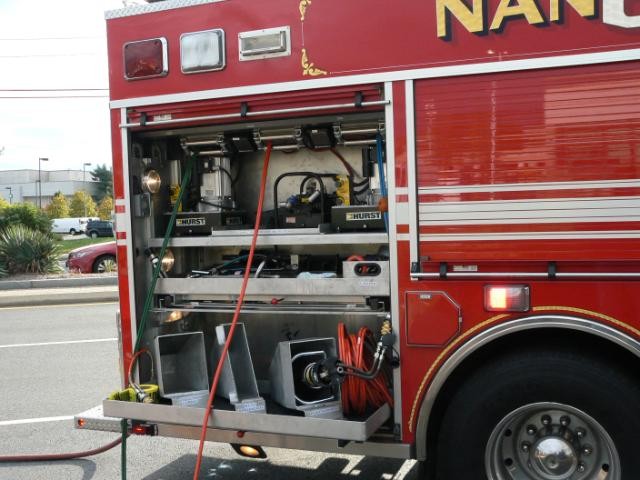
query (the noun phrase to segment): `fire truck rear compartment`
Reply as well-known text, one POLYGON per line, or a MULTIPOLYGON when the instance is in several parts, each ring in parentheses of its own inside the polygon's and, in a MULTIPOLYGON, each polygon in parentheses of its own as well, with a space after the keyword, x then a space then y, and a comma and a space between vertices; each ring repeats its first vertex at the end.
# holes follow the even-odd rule
MULTIPOLYGON (((376 433, 393 433, 391 402, 366 406, 364 412, 343 412, 339 384, 321 387, 303 382, 313 365, 329 361, 338 354, 338 327, 342 322, 351 334, 366 326, 377 339, 390 319, 390 251, 381 203, 386 167, 381 155, 384 136, 384 115, 377 113, 338 115, 223 126, 201 126, 170 130, 143 131, 131 134, 129 164, 136 315, 140 318, 145 297, 176 199, 188 156, 195 157, 195 168, 168 244, 170 252, 163 260, 163 272, 156 285, 149 323, 143 334, 142 347, 153 351, 154 361, 145 356, 139 358, 137 381, 161 384, 161 404, 151 404, 105 400, 104 415, 152 423, 201 426, 210 379, 217 364, 221 342, 233 315, 250 244, 259 189, 258 178, 265 146, 273 144, 260 234, 240 320, 239 337, 234 337, 209 426, 224 429, 363 442, 376 433), (162 345, 195 335, 202 335, 203 351, 191 337, 184 347, 162 350, 162 345), (177 383, 186 388, 177 396, 168 394, 169 379, 185 375, 190 378, 177 383), (204 358, 206 375, 199 374, 199 356, 204 358)), ((390 349, 378 371, 392 392, 391 360, 396 356, 390 349)))

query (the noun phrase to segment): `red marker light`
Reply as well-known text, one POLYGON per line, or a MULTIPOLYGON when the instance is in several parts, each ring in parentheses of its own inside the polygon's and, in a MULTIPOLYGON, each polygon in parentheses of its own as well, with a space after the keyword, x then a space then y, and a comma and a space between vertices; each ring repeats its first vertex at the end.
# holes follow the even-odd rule
POLYGON ((137 425, 132 428, 132 433, 138 435, 144 435, 146 434, 146 430, 145 426, 141 425, 137 425))
POLYGON ((168 64, 167 43, 165 38, 156 38, 147 40, 126 43, 123 48, 124 56, 125 78, 128 80, 133 80, 163 76, 167 74, 168 70, 168 64))
POLYGON ((530 304, 530 288, 525 285, 489 285, 485 287, 484 299, 485 309, 489 311, 518 312, 524 312, 529 310, 530 304))

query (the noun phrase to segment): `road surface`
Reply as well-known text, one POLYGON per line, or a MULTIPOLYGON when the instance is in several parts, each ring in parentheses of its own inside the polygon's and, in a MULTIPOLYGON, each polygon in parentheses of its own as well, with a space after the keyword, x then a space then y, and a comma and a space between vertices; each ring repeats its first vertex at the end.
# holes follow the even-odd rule
MULTIPOLYGON (((79 451, 98 447, 116 438, 115 434, 74 430, 71 416, 99 404, 106 395, 120 385, 115 322, 116 303, 101 304, 10 308, 0 309, 0 439, 0 455, 79 451)), ((416 462, 266 448, 267 460, 248 460, 237 456, 228 445, 207 444, 200 478, 222 480, 258 479, 263 480, 401 480, 419 480, 416 462)), ((197 441, 149 437, 131 437, 128 442, 128 480, 184 480, 192 477, 197 449, 197 441)), ((120 454, 117 448, 101 455, 85 459, 55 463, 0 464, 0 480, 37 480, 54 479, 77 480, 116 480, 120 478, 120 454)))

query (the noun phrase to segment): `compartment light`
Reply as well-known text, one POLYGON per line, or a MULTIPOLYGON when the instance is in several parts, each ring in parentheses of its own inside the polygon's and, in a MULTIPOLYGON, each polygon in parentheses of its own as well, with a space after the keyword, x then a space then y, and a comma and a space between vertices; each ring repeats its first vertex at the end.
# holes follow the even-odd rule
POLYGON ((156 170, 151 169, 146 171, 142 178, 142 187, 145 191, 153 194, 157 193, 160 189, 161 185, 161 178, 159 174, 156 170))
POLYGON ((165 254, 162 260, 162 265, 161 267, 163 272, 169 272, 173 269, 175 262, 175 257, 171 249, 166 249, 165 254))
POLYGON ((215 29, 205 31, 186 33, 181 35, 180 40, 181 62, 181 71, 186 74, 202 72, 222 70, 225 66, 225 38, 223 29, 215 29))
POLYGON ((484 297, 485 309, 488 311, 511 312, 525 312, 529 310, 530 306, 530 290, 529 286, 523 285, 485 285, 484 297))
POLYGON ((245 457, 265 459, 267 456, 266 452, 260 446, 246 445, 235 444, 231 444, 231 447, 240 455, 245 457))
POLYGON ((130 80, 134 80, 165 76, 168 72, 168 63, 167 42, 165 38, 155 38, 151 39, 126 43, 123 48, 124 66, 125 79, 130 80))

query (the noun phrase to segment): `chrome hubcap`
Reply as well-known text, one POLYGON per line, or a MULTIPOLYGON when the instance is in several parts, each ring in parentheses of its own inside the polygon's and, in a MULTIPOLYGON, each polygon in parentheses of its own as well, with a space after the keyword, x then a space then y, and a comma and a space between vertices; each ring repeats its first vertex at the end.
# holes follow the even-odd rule
POLYGON ((561 438, 551 436, 541 438, 536 445, 530 456, 532 468, 543 478, 549 478, 561 480, 568 478, 575 472, 578 462, 577 456, 572 445, 561 438))
POLYGON ((597 421, 585 413, 570 406, 554 403, 538 403, 525 406, 510 413, 498 424, 492 433, 486 448, 485 461, 487 475, 490 480, 621 480, 621 472, 618 454, 611 438, 597 421))

